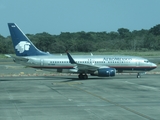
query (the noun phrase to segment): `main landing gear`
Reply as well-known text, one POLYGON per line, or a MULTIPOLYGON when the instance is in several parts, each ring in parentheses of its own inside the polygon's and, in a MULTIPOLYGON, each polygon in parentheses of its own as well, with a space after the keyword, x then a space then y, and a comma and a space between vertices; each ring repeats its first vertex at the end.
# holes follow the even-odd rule
POLYGON ((78 76, 79 79, 88 79, 88 75, 86 74, 80 73, 78 76))

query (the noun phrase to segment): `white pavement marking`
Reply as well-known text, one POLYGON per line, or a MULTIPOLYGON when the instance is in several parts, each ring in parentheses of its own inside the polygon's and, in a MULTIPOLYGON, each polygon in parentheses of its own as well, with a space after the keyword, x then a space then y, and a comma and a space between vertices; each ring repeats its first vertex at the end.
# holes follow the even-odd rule
POLYGON ((125 83, 134 85, 138 85, 136 86, 140 89, 147 89, 145 90, 149 89, 152 90, 159 91, 159 89, 155 87, 143 85, 141 85, 134 83, 126 81, 125 82, 125 83))

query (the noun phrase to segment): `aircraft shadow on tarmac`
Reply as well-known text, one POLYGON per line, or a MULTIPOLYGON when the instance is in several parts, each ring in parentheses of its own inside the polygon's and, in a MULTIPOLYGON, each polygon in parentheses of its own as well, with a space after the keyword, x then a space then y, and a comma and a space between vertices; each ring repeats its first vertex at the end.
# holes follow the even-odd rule
POLYGON ((109 77, 91 77, 87 79, 81 79, 70 76, 72 77, 70 77, 66 76, 68 77, 63 77, 59 76, 59 77, 54 76, 54 77, 47 76, 44 78, 53 78, 57 80, 59 79, 63 79, 62 83, 63 82, 69 82, 73 81, 71 82, 76 81, 90 81, 94 80, 92 81, 96 80, 100 80, 98 81, 106 80, 104 81, 108 80, 106 81, 111 80, 116 80, 114 79, 118 80, 117 79, 123 80, 121 79, 135 79, 135 76, 129 76, 125 77, 127 76, 123 76, 109 77), (67 80, 64 80, 65 79, 67 80))
POLYGON ((81 81, 96 80, 109 80, 114 79, 112 77, 108 78, 97 78, 99 77, 95 78, 82 79, 70 77, 65 77, 61 76, 63 77, 59 76, 58 77, 56 76, 43 76, 39 77, 36 78, 35 76, 32 80, 31 77, 25 77, 25 79, 22 77, 18 77, 18 80, 17 77, 13 78, 15 77, 9 78, 0 78, 0 81, 25 81, 30 80, 28 81, 37 80, 35 81, 42 80, 54 80, 52 81, 57 80, 64 80, 64 79, 66 80, 62 82, 76 81, 81 81))
POLYGON ((23 76, 19 77, 15 77, 7 78, 8 77, 4 78, 0 78, 0 81, 28 81, 26 80, 30 81, 35 80, 33 81, 37 80, 35 81, 42 80, 54 80, 52 81, 57 80, 62 80, 62 82, 78 81, 88 81, 101 80, 99 81, 106 80, 113 80, 117 79, 115 80, 120 79, 120 80, 125 79, 135 79, 135 78, 134 74, 133 76, 129 75, 131 76, 126 75, 128 76, 119 75, 121 76, 109 77, 96 77, 92 76, 87 79, 80 79, 76 77, 78 76, 37 76, 39 77, 35 76, 34 75, 33 80, 31 76, 27 77, 21 77, 23 76))

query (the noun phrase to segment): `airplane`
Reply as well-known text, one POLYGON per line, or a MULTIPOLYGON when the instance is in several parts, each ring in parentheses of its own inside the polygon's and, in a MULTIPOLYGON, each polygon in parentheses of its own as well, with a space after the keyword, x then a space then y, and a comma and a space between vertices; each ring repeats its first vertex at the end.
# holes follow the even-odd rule
POLYGON ((153 63, 148 61, 147 59, 140 57, 133 56, 117 55, 92 55, 94 54, 88 55, 76 55, 72 56, 67 50, 65 55, 61 55, 51 54, 47 52, 44 52, 38 49, 15 23, 8 23, 8 25, 16 56, 10 55, 13 59, 14 62, 30 67, 34 68, 39 69, 56 72, 65 73, 73 73, 78 74, 78 78, 81 79, 87 79, 89 74, 93 76, 106 77, 112 77, 116 75, 116 73, 121 73, 125 72, 130 73, 137 73, 137 78, 141 77, 141 75, 147 71, 154 70, 157 66, 157 65, 153 63))

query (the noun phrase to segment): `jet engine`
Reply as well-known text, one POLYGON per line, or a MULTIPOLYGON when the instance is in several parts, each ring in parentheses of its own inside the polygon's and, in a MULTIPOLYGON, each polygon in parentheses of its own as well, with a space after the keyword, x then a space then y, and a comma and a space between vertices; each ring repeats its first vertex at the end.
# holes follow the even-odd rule
POLYGON ((105 77, 110 77, 115 76, 116 72, 116 69, 114 68, 100 68, 92 74, 90 74, 94 76, 105 77))

